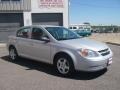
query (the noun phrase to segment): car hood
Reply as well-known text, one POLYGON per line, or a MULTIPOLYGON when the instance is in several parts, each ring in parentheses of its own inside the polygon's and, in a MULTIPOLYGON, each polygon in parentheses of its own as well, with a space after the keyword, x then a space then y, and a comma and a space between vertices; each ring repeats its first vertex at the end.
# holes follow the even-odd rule
POLYGON ((96 41, 84 38, 79 38, 81 39, 75 39, 69 40, 59 41, 62 43, 68 46, 78 49, 83 48, 92 50, 96 51, 103 50, 109 47, 105 44, 97 41, 96 41))

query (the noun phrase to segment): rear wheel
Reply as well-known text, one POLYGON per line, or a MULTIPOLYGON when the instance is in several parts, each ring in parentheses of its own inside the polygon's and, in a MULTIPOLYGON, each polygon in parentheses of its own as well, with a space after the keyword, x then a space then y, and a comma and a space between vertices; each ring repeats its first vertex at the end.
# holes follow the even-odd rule
POLYGON ((16 49, 14 47, 10 47, 9 50, 9 56, 12 61, 15 61, 18 57, 18 55, 16 49))
POLYGON ((56 63, 55 63, 57 71, 62 75, 65 76, 67 76, 73 73, 74 69, 73 63, 71 58, 67 55, 62 55, 64 56, 60 56, 56 58, 56 63))

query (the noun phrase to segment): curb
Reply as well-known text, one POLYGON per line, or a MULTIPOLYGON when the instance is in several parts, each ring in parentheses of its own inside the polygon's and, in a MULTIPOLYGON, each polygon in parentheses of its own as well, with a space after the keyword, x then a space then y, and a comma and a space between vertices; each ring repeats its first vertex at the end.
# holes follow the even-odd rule
POLYGON ((110 44, 120 46, 120 44, 116 43, 108 42, 105 43, 110 44))
POLYGON ((0 43, 0 48, 6 47, 6 44, 4 43, 0 43))

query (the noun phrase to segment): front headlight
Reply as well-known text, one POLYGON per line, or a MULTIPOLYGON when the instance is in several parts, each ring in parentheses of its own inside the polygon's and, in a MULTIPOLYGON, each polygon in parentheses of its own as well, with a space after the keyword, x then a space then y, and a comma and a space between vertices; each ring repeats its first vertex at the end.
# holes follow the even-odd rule
POLYGON ((94 57, 98 57, 100 55, 95 51, 87 49, 80 49, 79 52, 82 57, 90 58, 94 57))

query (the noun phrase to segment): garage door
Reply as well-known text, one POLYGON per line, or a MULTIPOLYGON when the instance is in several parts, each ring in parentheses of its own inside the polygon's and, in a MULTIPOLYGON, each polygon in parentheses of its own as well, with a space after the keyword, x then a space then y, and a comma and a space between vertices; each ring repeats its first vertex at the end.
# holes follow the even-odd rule
POLYGON ((61 13, 45 13, 39 14, 36 13, 32 14, 32 19, 33 25, 52 25, 63 26, 63 14, 61 13))
POLYGON ((9 35, 11 35, 15 34, 15 32, 19 27, 23 26, 23 14, 21 13, 0 13, 0 42, 6 42, 9 35))

